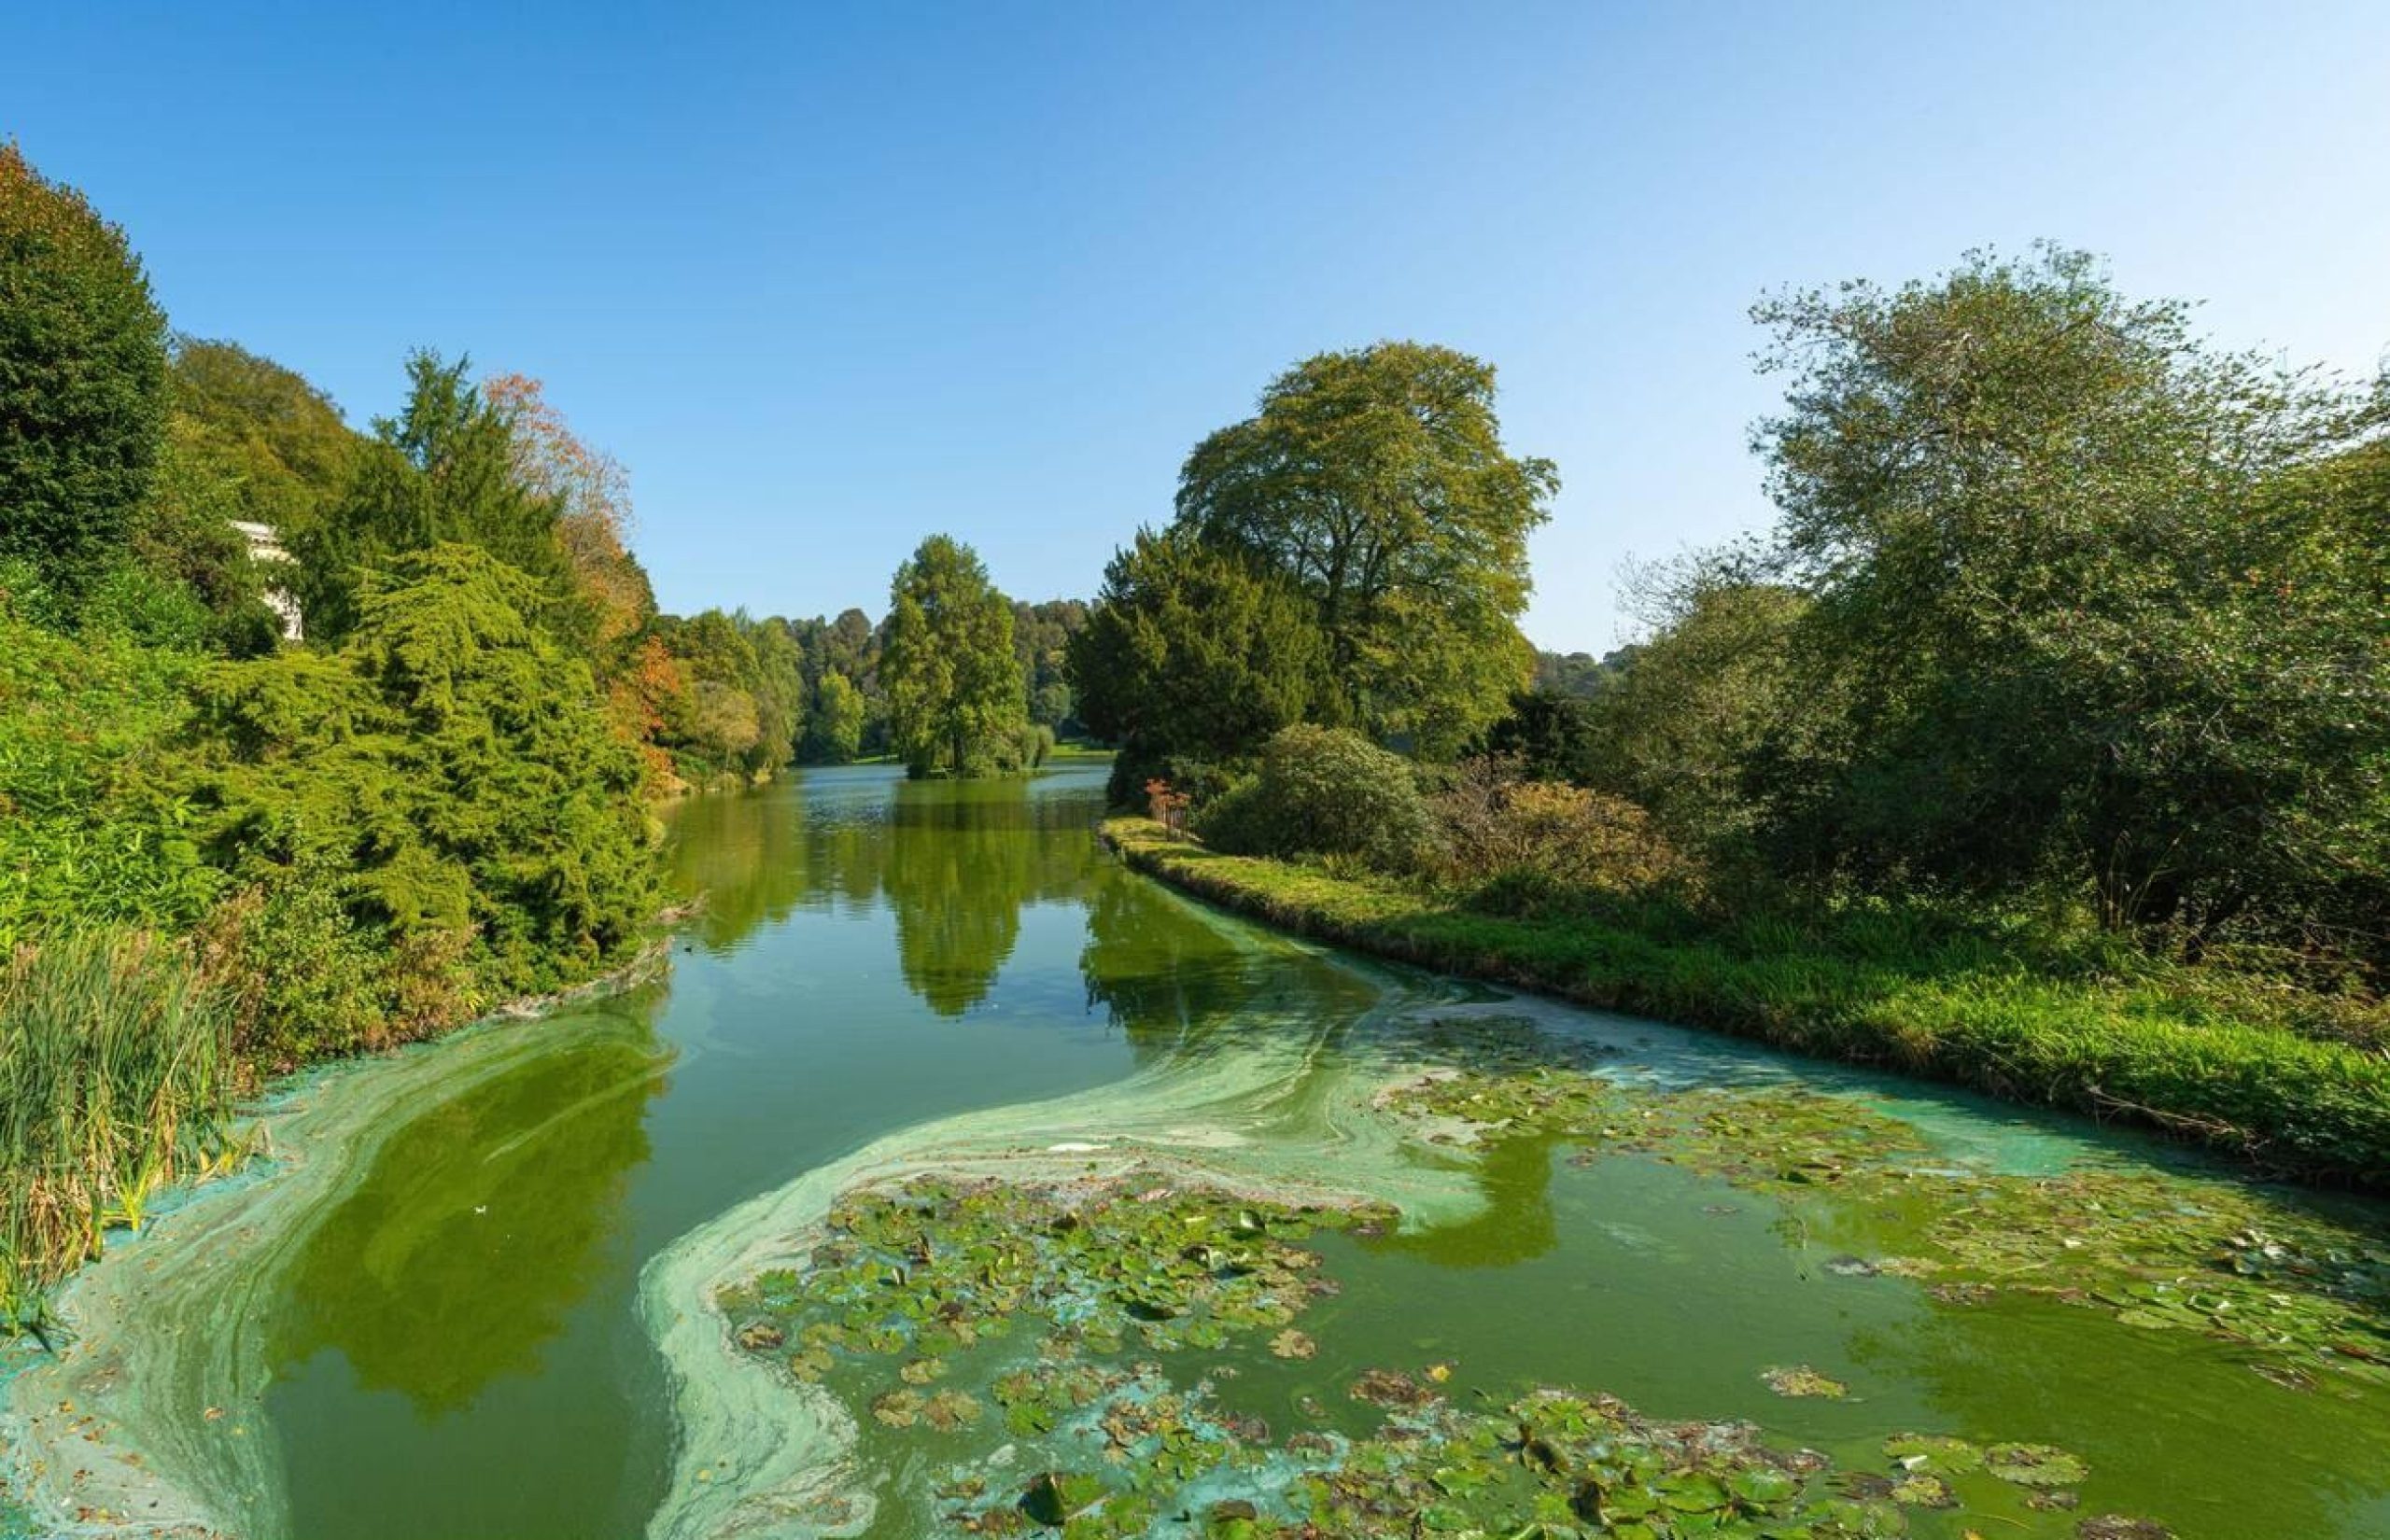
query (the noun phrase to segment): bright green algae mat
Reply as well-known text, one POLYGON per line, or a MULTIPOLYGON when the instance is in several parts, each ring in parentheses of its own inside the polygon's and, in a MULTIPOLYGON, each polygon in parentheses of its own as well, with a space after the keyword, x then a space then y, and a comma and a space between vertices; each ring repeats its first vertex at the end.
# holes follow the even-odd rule
POLYGON ((1022 784, 907 787, 881 771, 841 771, 678 810, 674 861, 711 899, 667 985, 539 1025, 508 1025, 304 1082, 266 1113, 276 1159, 187 1203, 75 1283, 63 1305, 82 1334, 57 1358, 23 1353, 7 1388, 5 1467, 35 1514, 0 1503, 0 1533, 218 1532, 257 1536, 984 1534, 1736 1534, 2374 1536, 2390 1533, 2390 1224, 2382 1206, 2277 1192, 2080 1125, 1774 1057, 1742 1044, 1356 964, 1208 913, 1118 869, 1093 848, 1099 765, 1022 784))

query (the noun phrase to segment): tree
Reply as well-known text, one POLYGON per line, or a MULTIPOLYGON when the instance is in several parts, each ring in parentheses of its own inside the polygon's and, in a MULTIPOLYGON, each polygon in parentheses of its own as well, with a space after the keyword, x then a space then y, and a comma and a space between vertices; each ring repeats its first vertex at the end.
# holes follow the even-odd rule
POLYGON ((915 777, 926 776, 943 764, 958 777, 982 770, 1017 743, 1024 708, 1020 665, 1013 649, 1012 605, 991 582, 983 564, 970 548, 942 535, 928 538, 896 573, 879 672, 887 694, 894 746, 915 777))
POLYGON ((844 674, 831 672, 822 674, 814 693, 812 709, 808 716, 801 757, 808 763, 851 763, 859 754, 865 709, 863 694, 844 674))
POLYGON ((1065 679, 1065 656, 1070 638, 1085 626, 1089 607, 1079 600, 1054 599, 1036 604, 1015 604, 1015 648, 1023 670, 1029 718, 1033 723, 1059 730, 1073 724, 1074 702, 1065 679))
POLYGON ((1514 694, 1509 712, 1487 730, 1483 746, 1487 754, 1517 762, 1520 772, 1531 779, 1585 784, 1590 778, 1594 749, 1594 728, 1584 698, 1545 686, 1514 694))
POLYGON ((1222 761, 1250 754, 1274 734, 1335 705, 1327 672, 1328 650, 1308 599, 1290 580, 1240 553, 1206 546, 1183 528, 1157 535, 1141 529, 1131 547, 1116 553, 1086 626, 1068 643, 1066 673, 1082 720, 1093 733, 1120 746, 1113 790, 1117 801, 1134 801, 1145 781, 1176 756, 1222 761))
POLYGON ((2200 342, 2181 303, 2126 299, 2089 256, 2043 246, 2022 260, 1972 254, 1954 273, 1890 291, 1863 284, 1770 300, 1755 314, 1778 334, 1770 363, 1792 377, 1786 410, 1758 428, 1783 518, 1779 561, 1814 596, 1793 634, 1796 698, 1832 707, 1832 721, 1776 750, 1769 776, 1778 848, 1799 863, 1998 889, 2059 875, 2088 881, 2113 922, 2179 926, 2195 950, 2234 920, 2270 911, 2275 925, 2343 924, 2313 907, 2339 886, 2316 874, 2355 872, 2390 853, 2390 610, 2378 459, 2385 402, 2200 342))
POLYGON ((348 426, 335 402, 298 373, 230 342, 177 337, 173 343, 169 372, 174 417, 220 467, 244 510, 240 517, 268 524, 287 537, 313 525, 344 488, 367 441, 348 426))
POLYGON ((524 614, 541 595, 520 572, 472 547, 443 543, 398 558, 363 585, 351 640, 337 653, 293 651, 252 662, 216 664, 201 682, 204 766, 193 791, 213 857, 240 879, 269 879, 292 864, 321 861, 341 874, 356 917, 401 946, 470 943, 470 967, 489 999, 555 987, 635 945, 654 896, 637 756, 612 735, 588 668, 524 614))
POLYGON ((519 485, 555 503, 555 537, 588 619, 594 661, 603 679, 625 661, 626 644, 657 611, 649 575, 627 547, 633 522, 627 470, 613 456, 584 442, 546 399, 541 382, 523 374, 501 374, 484 383, 483 392, 493 410, 506 421, 512 434, 513 479, 519 485))
POLYGON ((1407 739, 1427 755, 1454 754, 1502 714, 1511 693, 1527 685, 1533 655, 1514 624, 1529 595, 1527 535, 1546 519, 1558 475, 1549 460, 1512 457, 1500 443, 1493 367, 1446 347, 1388 342, 1363 350, 1318 355, 1279 376, 1263 395, 1258 415, 1211 434, 1186 460, 1177 498, 1178 521, 1213 545, 1245 552, 1293 579, 1314 602, 1344 714, 1379 739, 1407 739))
POLYGON ((447 363, 436 353, 422 349, 408 358, 409 399, 398 417, 376 420, 374 436, 342 497, 316 526, 297 532, 290 544, 302 567, 301 596, 312 635, 335 642, 355 624, 363 576, 401 555, 444 542, 476 546, 528 576, 538 587, 531 618, 585 654, 591 650, 593 620, 581 606, 558 529, 565 496, 526 482, 523 456, 510 413, 469 382, 470 359, 447 363))
POLYGON ((1756 579, 1728 564, 1693 564, 1674 574, 1670 593, 1652 596, 1662 607, 1659 628, 1585 708, 1588 727, 1585 780, 1649 809, 1672 841, 1718 860, 1744 858, 1759 810, 1750 785, 1753 764, 1771 734, 1781 746, 1829 707, 1821 697, 1797 703, 1791 694, 1791 636, 1807 605, 1798 591, 1756 579))
POLYGON ((0 143, 0 556, 30 560, 48 581, 69 593, 81 589, 123 549, 149 484, 166 422, 166 324, 120 229, 101 217, 78 191, 43 179, 13 144, 0 143))

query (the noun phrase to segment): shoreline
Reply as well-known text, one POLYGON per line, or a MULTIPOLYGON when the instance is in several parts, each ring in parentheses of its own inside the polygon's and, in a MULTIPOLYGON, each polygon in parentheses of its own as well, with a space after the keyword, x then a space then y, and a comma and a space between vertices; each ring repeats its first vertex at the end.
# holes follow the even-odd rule
POLYGON ((615 967, 567 988, 512 1000, 453 1028, 378 1052, 330 1057, 267 1076, 240 1105, 241 1120, 264 1133, 260 1154, 229 1173, 171 1188, 139 1231, 114 1231, 104 1253, 60 1280, 51 1302, 67 1334, 52 1348, 0 1343, 0 1540, 16 1540, 21 1513, 31 1535, 192 1537, 279 1533, 273 1506, 281 1492, 271 1443, 246 1421, 263 1391, 266 1370, 242 1311, 283 1258, 274 1247, 260 1254, 245 1243, 276 1213, 316 1209, 371 1169, 373 1150, 399 1121, 381 1116, 434 1089, 450 1095, 557 1046, 552 1018, 647 987, 669 973, 672 937, 698 905, 687 903, 658 911, 655 932, 615 967), (171 1339, 195 1331, 208 1345, 177 1358, 171 1339), (177 1331, 159 1332, 157 1320, 179 1317, 177 1331))
POLYGON ((1954 981, 1832 977, 1832 957, 1737 958, 1714 946, 1666 945, 1591 920, 1517 919, 1448 909, 1417 893, 1265 859, 1225 855, 1171 836, 1149 818, 1106 818, 1098 839, 1131 869, 1209 903, 1282 930, 1377 957, 1566 1001, 1741 1037, 1805 1056, 1927 1079, 1995 1097, 2149 1129, 2230 1157, 2260 1175, 2379 1193, 2390 1192, 2390 1065, 2350 1048, 2236 1025, 2200 1026, 2155 1019, 2117 990, 1998 974, 1954 981), (2060 1034, 2046 1029, 2052 1016, 2068 1022, 2060 1034))

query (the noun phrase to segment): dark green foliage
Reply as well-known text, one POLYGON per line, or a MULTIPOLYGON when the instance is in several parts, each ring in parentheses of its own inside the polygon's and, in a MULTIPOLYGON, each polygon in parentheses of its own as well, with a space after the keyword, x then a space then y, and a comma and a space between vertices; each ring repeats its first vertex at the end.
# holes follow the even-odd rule
POLYGON ((1671 838, 1716 861, 1745 869, 1758 808, 1751 782, 1760 748, 1772 735, 1778 754, 1829 708, 1830 700, 1794 693, 1788 651, 1792 631, 1807 607, 1798 592, 1753 580, 1741 572, 1697 564, 1671 580, 1669 621, 1586 709, 1591 731, 1585 772, 1588 782, 1638 802, 1653 813, 1671 838))
POLYGON ((1596 750, 1594 722, 1581 697, 1542 685, 1512 696, 1510 712, 1487 730, 1483 746, 1487 753, 1515 760, 1524 774, 1533 779, 1586 784, 1596 750))
POLYGON ((1132 547, 1116 553, 1087 626, 1069 641, 1067 676, 1076 694, 1080 718, 1095 735, 1120 746, 1113 792, 1116 803, 1142 804, 1144 783, 1174 758, 1230 759, 1250 754, 1273 733, 1306 720, 1334 699, 1326 674, 1327 649, 1308 602, 1293 583, 1237 553, 1207 547, 1183 532, 1139 532, 1132 547))
POLYGON ((1533 690, 1584 700, 1595 700, 1631 665, 1641 647, 1630 645, 1608 652, 1598 659, 1587 652, 1558 653, 1539 650, 1535 658, 1533 690))
POLYGON ((1030 721, 1061 733, 1077 729, 1073 694, 1067 681, 1066 653, 1069 642, 1088 623, 1089 605, 1076 599, 1055 599, 1034 604, 1015 602, 1015 651, 1020 663, 1030 721))
POLYGON ((130 536, 155 467, 166 414, 166 324, 121 231, 101 218, 77 190, 43 180, 13 144, 0 144, 0 556, 30 560, 61 593, 77 594, 119 555, 130 536))
POLYGON ((1437 838, 1435 823, 1409 763, 1348 730, 1299 725, 1280 732, 1263 747, 1257 776, 1218 798, 1200 816, 1198 827, 1206 842, 1221 849, 1259 856, 1353 855, 1395 868, 1418 862, 1429 856, 1437 838))
POLYGON ((214 667, 200 687, 209 744, 200 779, 214 859, 242 879, 269 880, 279 867, 319 860, 344 873, 344 896, 359 922, 381 928, 397 946, 431 936, 471 933, 473 979, 490 997, 556 987, 622 954, 648 915, 654 892, 635 753, 609 731, 587 668, 525 617, 541 596, 533 581, 472 547, 443 544, 402 557, 361 591, 355 634, 339 654, 294 654, 214 667))
POLYGON ((888 700, 893 746, 917 777, 942 768, 955 777, 984 773, 1012 756, 1026 711, 1021 665, 1015 651, 1013 606, 990 581, 986 568, 972 549, 943 535, 927 539, 895 574, 879 675, 888 700))
POLYGON ((1388 342, 1366 349, 1314 356, 1279 376, 1263 394, 1258 414, 1207 437, 1186 460, 1177 498, 1178 522, 1211 545, 1245 553, 1293 580, 1312 600, 1328 643, 1330 678, 1344 719, 1380 740, 1404 740, 1430 758, 1450 757, 1477 736, 1529 680, 1533 654, 1514 626, 1528 596, 1527 535, 1543 522, 1559 480, 1551 461, 1511 456, 1500 441, 1492 366, 1447 348, 1388 342))
POLYGON ((2249 928, 2303 945, 2363 945, 2390 856, 2390 566, 2378 433, 2383 404, 2199 342, 2182 304, 2128 301, 2086 256, 2045 248, 2022 262, 1980 256, 1932 284, 1791 296, 1761 307, 1792 382, 1786 412, 1761 428, 1784 518, 1781 558, 1815 597, 1792 641, 1797 698, 1829 719, 1771 743, 1765 769, 1777 851, 1797 866, 1885 881, 1927 879, 1999 891, 2055 876, 2089 884, 2114 924, 2177 926, 2195 949, 2249 928))
POLYGON ((312 637, 336 644, 358 623, 369 574, 407 553, 446 541, 480 548, 530 578, 536 586, 524 599, 525 613, 560 637, 581 641, 588 633, 590 617, 581 609, 558 533, 561 500, 528 487, 516 469, 516 442, 511 421, 468 380, 469 358, 448 363, 428 349, 409 357, 410 398, 399 416, 375 422, 375 440, 363 450, 342 493, 317 521, 292 533, 291 547, 302 568, 300 594, 312 637))

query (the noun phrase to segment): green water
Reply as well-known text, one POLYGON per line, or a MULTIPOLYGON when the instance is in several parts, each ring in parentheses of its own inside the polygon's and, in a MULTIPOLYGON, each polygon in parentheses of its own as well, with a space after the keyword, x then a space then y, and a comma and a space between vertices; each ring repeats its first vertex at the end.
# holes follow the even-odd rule
MULTIPOLYGON (((801 1237, 839 1186, 872 1172, 986 1163, 1062 1143, 1074 1163, 1148 1156, 1398 1202, 1413 1222, 1397 1234, 1316 1242, 1342 1290, 1305 1315, 1318 1355, 1297 1363, 1246 1354, 1221 1404, 1283 1426, 1303 1404, 1350 1407, 1340 1388, 1361 1367, 1447 1362, 1490 1395, 1545 1381, 1617 1393, 1652 1417, 1757 1421, 1772 1438, 1856 1459, 1903 1430, 2057 1443, 2090 1462, 2082 1511, 2156 1514, 2186 1538, 2390 1537, 2390 1393, 2367 1384, 2277 1385, 2205 1337, 2124 1328, 2104 1313, 2046 1298, 1956 1308, 1901 1277, 1849 1277, 1830 1262, 1893 1252, 1913 1216, 1825 1199, 1796 1204, 1632 1154, 1586 1163, 1552 1140, 1431 1152, 1385 1128, 1366 1103, 1399 1048, 1401 1011, 1499 1009, 1483 992, 1371 969, 1216 917, 1120 870, 1094 847, 1102 767, 1007 783, 911 786, 879 769, 818 772, 760 792, 695 799, 673 813, 673 869, 709 904, 677 945, 668 981, 530 1027, 503 1027, 310 1083, 285 1114, 301 1162, 188 1207, 115 1254, 67 1300, 128 1338, 20 1375, 10 1410, 61 1449, 63 1402, 140 1458, 91 1472, 139 1520, 185 1519, 251 1535, 354 1540, 739 1533, 737 1496, 844 1456, 843 1483, 879 1493, 878 1534, 925 1532, 917 1436, 835 1428, 724 1351, 708 1298, 801 1237), (1759 1381, 1761 1366, 1795 1362, 1849 1382, 1847 1400, 1785 1400, 1759 1381)), ((2135 1152, 2071 1124, 1782 1060, 1725 1041, 1538 1006, 1552 1029, 1606 1032, 1633 1066, 1689 1081, 1810 1082, 1928 1127, 1941 1146, 2022 1169, 2135 1152)), ((2072 1534, 2074 1518, 2018 1511, 1978 1521, 1984 1533, 2072 1534)), ((1958 1535, 1940 1515, 1918 1514, 1916 1533, 1958 1535)))

